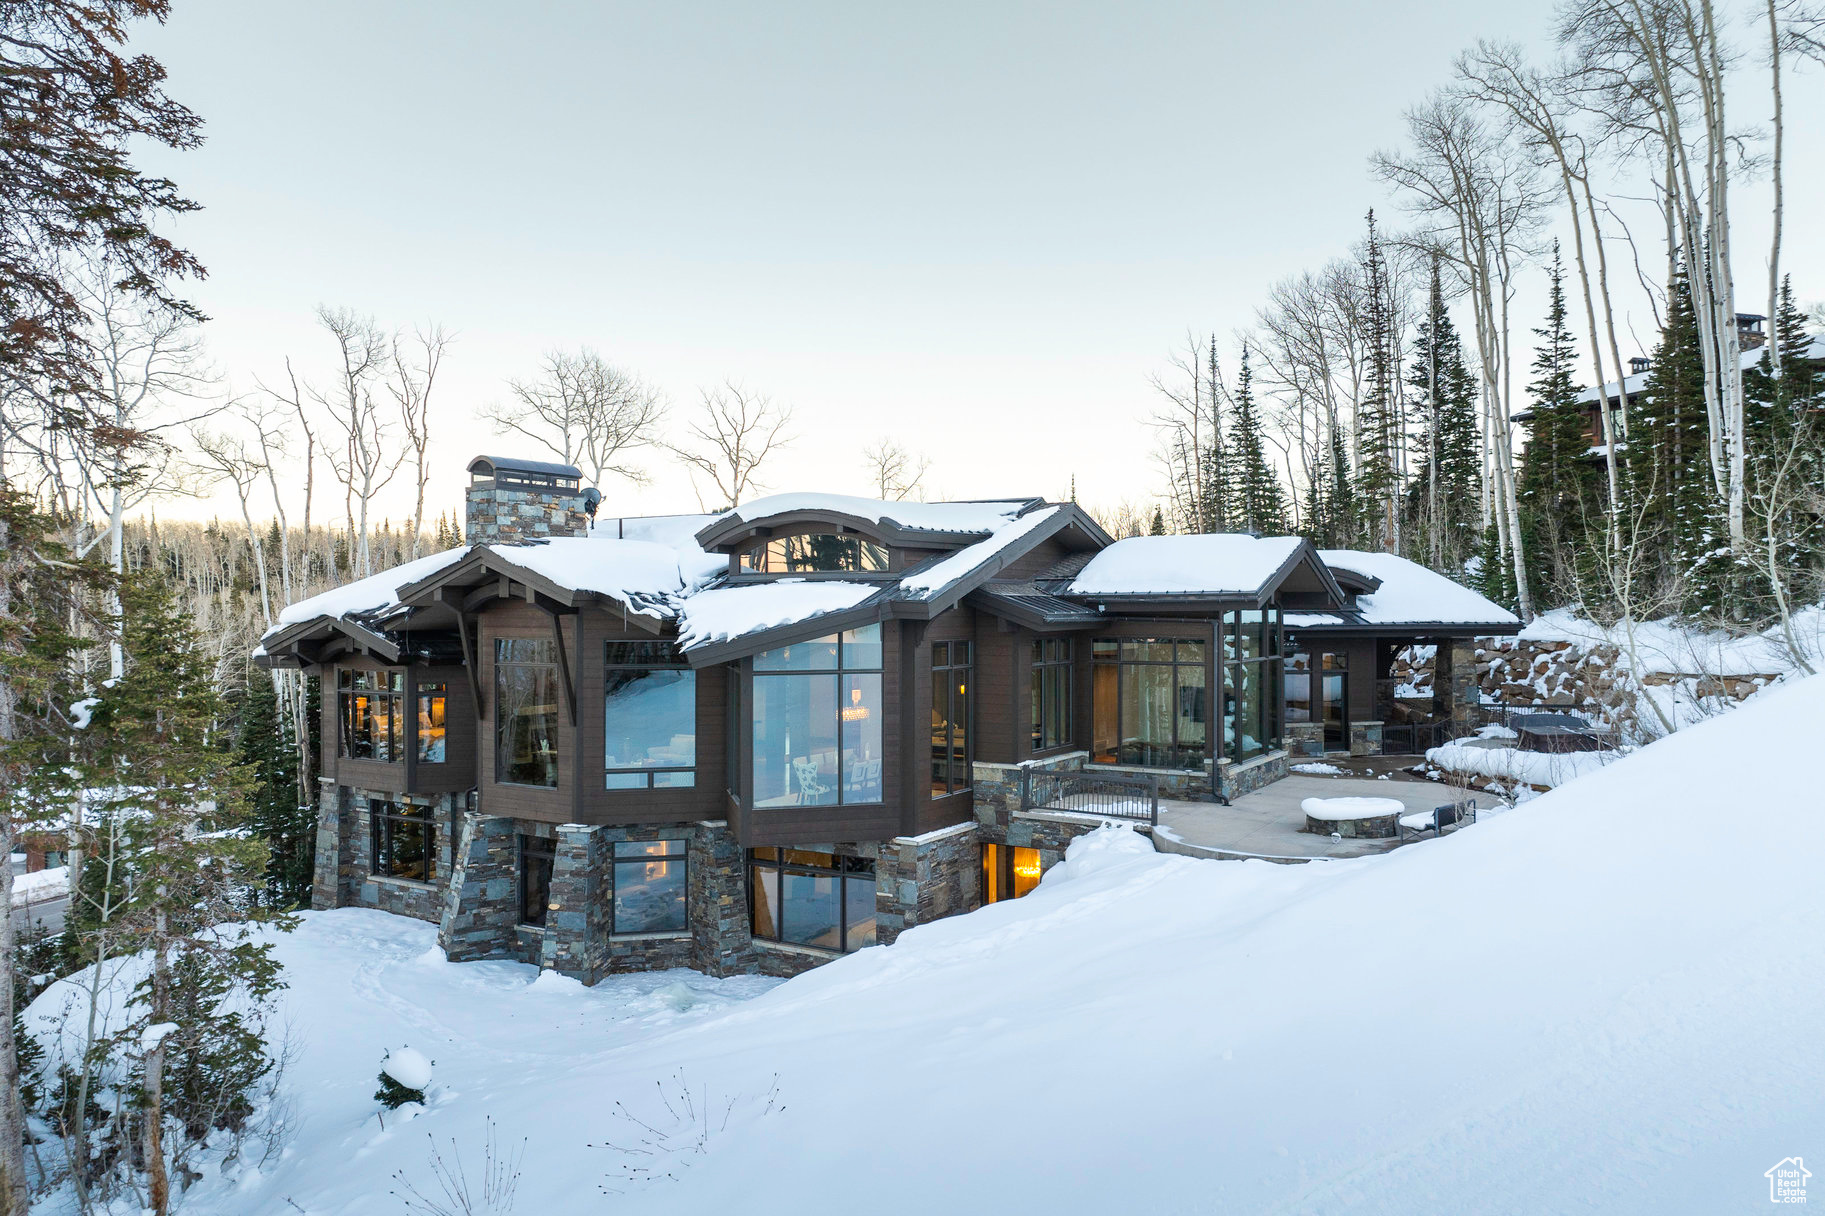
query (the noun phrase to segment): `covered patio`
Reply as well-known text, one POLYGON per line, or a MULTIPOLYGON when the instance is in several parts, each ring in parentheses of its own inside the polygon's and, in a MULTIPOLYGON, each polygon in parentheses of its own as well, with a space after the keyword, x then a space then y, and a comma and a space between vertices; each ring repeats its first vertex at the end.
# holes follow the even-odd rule
POLYGON ((1429 811, 1435 806, 1452 801, 1455 791, 1439 784, 1393 776, 1383 779, 1347 776, 1331 777, 1295 773, 1256 791, 1234 798, 1232 805, 1161 798, 1154 838, 1158 850, 1217 859, 1261 859, 1292 864, 1320 858, 1350 858, 1384 853, 1400 845, 1401 839, 1345 838, 1305 831, 1307 816, 1302 804, 1306 799, 1363 798, 1395 799, 1404 805, 1406 813, 1429 811))

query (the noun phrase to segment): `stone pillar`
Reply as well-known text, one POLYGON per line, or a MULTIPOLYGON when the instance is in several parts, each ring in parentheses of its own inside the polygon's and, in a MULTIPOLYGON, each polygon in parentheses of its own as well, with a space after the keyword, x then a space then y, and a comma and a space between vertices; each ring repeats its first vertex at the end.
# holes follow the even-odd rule
POLYGON ((876 905, 877 941, 889 945, 907 928, 980 907, 981 836, 977 825, 972 823, 946 828, 917 837, 901 837, 881 845, 876 862, 876 905))
POLYGON ((585 984, 594 984, 608 969, 612 890, 611 863, 612 843, 602 828, 568 823, 557 828, 548 913, 539 966, 576 978, 585 984))
POLYGON ((1481 692, 1478 677, 1477 648, 1475 639, 1459 638, 1439 642, 1434 679, 1435 696, 1442 696, 1445 701, 1444 708, 1457 732, 1468 733, 1481 724, 1481 692))
POLYGON ((452 962, 518 956, 515 928, 518 918, 516 895, 517 846, 513 819, 466 811, 454 855, 454 862, 444 901, 438 940, 452 962))
POLYGON ((752 940, 749 912, 746 901, 745 852, 725 822, 715 821, 699 823, 688 847, 688 921, 692 933, 689 966, 706 974, 719 976, 754 972, 759 964, 752 940))
POLYGON ((319 807, 313 864, 312 908, 321 910, 344 906, 348 900, 348 882, 356 867, 351 848, 349 817, 345 812, 343 791, 332 779, 319 777, 319 807))

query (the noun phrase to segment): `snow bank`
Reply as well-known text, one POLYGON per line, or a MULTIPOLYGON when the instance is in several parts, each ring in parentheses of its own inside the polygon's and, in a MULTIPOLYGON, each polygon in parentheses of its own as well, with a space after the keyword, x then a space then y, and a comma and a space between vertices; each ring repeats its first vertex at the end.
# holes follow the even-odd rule
MULTIPOLYGON (((1761 633, 1740 637, 1667 619, 1605 626, 1579 616, 1569 609, 1556 609, 1539 616, 1517 634, 1520 641, 1567 642, 1587 649, 1596 646, 1615 647, 1619 667, 1642 674, 1669 673, 1720 676, 1778 675, 1794 672, 1796 663, 1778 624, 1761 633)), ((1815 669, 1825 669, 1825 605, 1812 605, 1795 612, 1793 624, 1797 642, 1815 669)))
POLYGON ((679 621, 679 644, 687 650, 710 643, 726 641, 771 628, 850 608, 885 590, 883 585, 858 584, 839 580, 782 579, 771 582, 716 588, 693 595, 684 602, 679 621))
POLYGON ((184 1197, 191 1216, 293 1211, 393 1216, 396 1173, 427 1179, 426 1135, 478 1155, 490 1119, 526 1149, 516 1211, 570 1212, 614 1174, 615 1104, 663 1120, 660 1092, 676 1078, 723 1101, 778 1092, 781 1105, 765 1118, 739 1113, 679 1178, 615 1196, 615 1212, 803 1212, 811 1180, 854 1180, 876 1212, 977 1211, 1017 1179, 1019 1212, 1454 1213, 1602 1212, 1608 1216, 1745 1211, 1766 1196, 1765 1169, 1825 1135, 1825 1038, 1817 1030, 1825 983, 1825 815, 1808 758, 1825 735, 1825 677, 1792 683, 1499 816, 1377 857, 1289 866, 1157 855, 1131 830, 1082 837, 1029 896, 935 922, 787 982, 671 974, 614 977, 595 988, 534 985, 520 964, 423 962, 435 927, 362 909, 312 914, 277 950, 286 967, 285 1015, 298 1033, 296 1142, 240 1185, 209 1178, 184 1197), (372 1128, 373 1061, 407 1039, 437 1058, 441 1094, 403 1139, 372 1128), (664 992, 682 979, 700 1002, 678 1014, 664 992))
POLYGON ((1513 748, 1485 748, 1455 742, 1427 750, 1426 758, 1428 762, 1445 771, 1463 773, 1490 780, 1513 782, 1544 788, 1553 788, 1605 766, 1619 757, 1615 751, 1552 753, 1526 751, 1513 748))
POLYGON ((1290 560, 1303 542, 1297 537, 1256 537, 1244 534, 1197 535, 1132 537, 1119 540, 1094 556, 1068 587, 1071 593, 1084 595, 1153 594, 1253 595, 1290 560))

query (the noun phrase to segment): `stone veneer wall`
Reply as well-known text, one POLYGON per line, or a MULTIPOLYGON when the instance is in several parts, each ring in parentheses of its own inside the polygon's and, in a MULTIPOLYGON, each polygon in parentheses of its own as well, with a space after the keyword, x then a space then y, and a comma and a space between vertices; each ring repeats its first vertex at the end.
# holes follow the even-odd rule
POLYGON ((1240 764, 1225 760, 1216 762, 1217 786, 1224 797, 1232 799, 1250 793, 1286 776, 1288 771, 1288 754, 1286 750, 1278 750, 1240 764))
POLYGON ((748 931, 743 852, 723 822, 602 828, 575 824, 556 826, 471 814, 466 817, 457 868, 444 899, 439 939, 450 959, 513 958, 593 984, 608 974, 687 967, 718 975, 752 972, 759 965, 748 931), (612 934, 614 844, 619 841, 685 840, 687 929, 681 932, 612 934), (518 857, 521 834, 554 840, 554 862, 546 924, 542 927, 519 924, 518 857))
POLYGON ((451 872, 458 845, 450 839, 454 808, 467 796, 463 794, 408 795, 344 787, 320 778, 320 795, 311 907, 321 909, 349 906, 370 907, 431 922, 439 921, 446 878, 451 872), (434 880, 429 884, 372 875, 371 798, 431 808, 436 850, 434 880))
POLYGON ((588 536, 589 518, 583 509, 581 492, 536 487, 506 488, 485 480, 467 487, 465 503, 465 541, 472 543, 494 542, 508 544, 554 536, 588 536))

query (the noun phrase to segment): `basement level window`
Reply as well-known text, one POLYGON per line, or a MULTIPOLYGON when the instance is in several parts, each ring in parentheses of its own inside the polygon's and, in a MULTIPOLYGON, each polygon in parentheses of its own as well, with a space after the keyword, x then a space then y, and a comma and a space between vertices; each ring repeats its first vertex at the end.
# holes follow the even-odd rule
POLYGON ((876 943, 875 863, 871 860, 798 849, 762 848, 750 852, 750 888, 752 931, 754 938, 848 953, 876 943))
POLYGON ((435 877, 435 825, 431 807, 374 799, 370 801, 371 869, 373 875, 429 883, 435 877))

